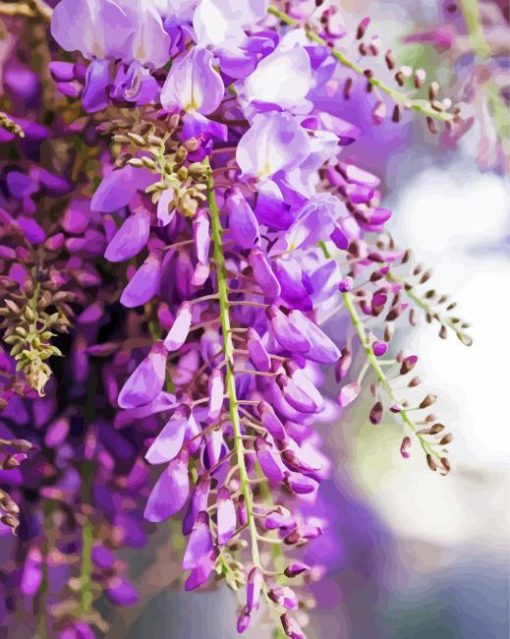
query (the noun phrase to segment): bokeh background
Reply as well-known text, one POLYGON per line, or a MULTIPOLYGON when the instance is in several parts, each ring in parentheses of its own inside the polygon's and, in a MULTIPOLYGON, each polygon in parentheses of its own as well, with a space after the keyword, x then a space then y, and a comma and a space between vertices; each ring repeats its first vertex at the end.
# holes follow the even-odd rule
MULTIPOLYGON (((453 338, 442 342, 433 328, 425 324, 413 330, 412 346, 420 355, 420 375, 440 397, 437 411, 456 435, 452 453, 453 472, 446 478, 430 472, 419 453, 404 461, 398 453, 401 431, 397 424, 385 423, 376 428, 366 422, 370 398, 361 399, 343 418, 342 423, 323 428, 333 466, 331 480, 323 485, 321 507, 331 522, 326 535, 314 552, 332 567, 327 578, 316 588, 317 608, 311 614, 310 638, 322 639, 504 639, 509 633, 509 478, 510 429, 509 404, 510 231, 508 163, 509 32, 507 3, 426 0, 384 1, 340 1, 348 24, 370 15, 374 31, 402 62, 424 69, 441 84, 443 94, 462 101, 469 128, 458 141, 431 134, 422 122, 387 123, 373 129, 373 134, 348 151, 384 178, 387 205, 395 211, 391 227, 399 246, 414 246, 417 258, 435 269, 435 285, 458 300, 461 314, 471 322, 474 345, 469 349, 453 338), (479 5, 480 14, 466 26, 466 13, 479 5)), ((157 637, 173 639, 228 639, 236 636, 232 622, 236 601, 227 590, 186 594, 179 589, 178 547, 172 546, 172 530, 163 525, 140 556, 126 555, 141 591, 143 604, 130 610, 105 611, 112 620, 111 639, 157 637)), ((342 104, 346 117, 371 118, 371 114, 358 110, 355 91, 350 105, 342 104)), ((271 636, 260 626, 245 636, 255 639, 271 636)), ((411 341, 405 329, 399 330, 402 348, 411 341)), ((334 87, 327 87, 324 100, 335 100, 334 87)), ((332 320, 329 331, 340 330, 332 320)))

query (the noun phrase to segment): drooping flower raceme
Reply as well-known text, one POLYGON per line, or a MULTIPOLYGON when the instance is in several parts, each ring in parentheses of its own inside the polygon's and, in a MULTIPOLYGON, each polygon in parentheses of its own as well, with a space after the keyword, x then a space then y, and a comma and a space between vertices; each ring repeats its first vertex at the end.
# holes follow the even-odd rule
POLYGON ((429 394, 410 407, 385 373, 391 363, 412 389, 420 383, 411 373, 417 360, 413 352, 387 357, 395 324, 417 302, 440 327, 442 337, 451 329, 466 343, 465 328, 441 295, 418 292, 430 277, 384 231, 391 213, 380 204, 379 179, 350 160, 349 149, 364 132, 321 106, 317 91, 330 77, 345 83, 348 100, 350 74, 360 74, 369 89, 366 99, 393 100, 398 113, 406 106, 451 126, 458 117, 376 80, 335 48, 343 34, 333 3, 325 3, 309 17, 306 3, 292 3, 291 15, 264 1, 197 0, 132 3, 121 0, 60 0, 53 13, 50 33, 63 50, 80 53, 71 63, 55 52, 50 67, 60 114, 51 135, 58 141, 47 168, 48 155, 39 153, 40 139, 50 132, 26 129, 28 141, 18 167, 6 166, 0 212, 5 221, 1 259, 5 267, 3 327, 6 346, 5 420, 7 457, 22 468, 3 501, 4 524, 14 528, 21 508, 25 568, 17 577, 27 598, 43 597, 53 576, 47 537, 42 555, 39 543, 47 527, 67 537, 66 547, 58 548, 66 606, 54 606, 60 637, 91 636, 93 625, 104 634, 106 625, 93 608, 94 593, 103 592, 120 605, 132 605, 138 598, 113 550, 143 543, 142 521, 158 523, 179 515, 186 544, 182 559, 187 591, 208 583, 214 574, 242 593, 237 625, 241 634, 268 615, 288 637, 301 638, 307 615, 300 604, 302 589, 322 571, 301 559, 302 548, 322 535, 329 522, 313 513, 321 484, 331 471, 316 424, 333 423, 358 395, 368 369, 375 375, 374 403, 368 416, 374 425, 393 412, 404 428, 401 452, 406 459, 418 441, 431 468, 446 475, 450 466, 443 449, 452 438, 428 410, 436 398, 429 394), (340 387, 332 399, 322 391, 325 366, 332 368, 340 387), (47 360, 54 355, 70 355, 53 381, 47 360), (367 361, 358 374, 352 370, 355 343, 367 361), (50 507, 36 508, 26 496, 29 490, 50 507), (77 513, 72 525, 61 517, 67 506, 77 513), (32 406, 38 416, 33 424, 21 406, 32 406), (11 436, 16 422, 29 444, 11 436), (80 601, 67 601, 77 589, 80 601), (72 573, 77 555, 81 570, 72 573))

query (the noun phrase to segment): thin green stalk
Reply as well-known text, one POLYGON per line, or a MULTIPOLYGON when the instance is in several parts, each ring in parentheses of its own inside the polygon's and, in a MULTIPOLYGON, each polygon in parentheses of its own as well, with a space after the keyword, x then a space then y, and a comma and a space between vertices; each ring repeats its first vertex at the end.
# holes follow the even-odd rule
POLYGON ((276 17, 285 24, 292 27, 297 27, 302 26, 308 39, 313 42, 321 46, 327 47, 330 54, 335 59, 341 64, 365 79, 368 83, 384 92, 396 103, 401 106, 415 111, 427 117, 442 121, 452 121, 454 116, 450 113, 437 111, 430 104, 427 100, 412 100, 405 94, 389 86, 375 77, 366 77, 364 73, 364 69, 351 60, 343 53, 339 49, 328 47, 328 42, 308 26, 299 24, 300 22, 273 6, 269 6, 268 12, 276 17))
POLYGON ((478 0, 460 0, 461 7, 471 43, 473 51, 479 58, 487 60, 491 57, 491 50, 485 38, 481 19, 479 3, 478 0))
MULTIPOLYGON (((93 602, 92 581, 92 562, 93 528, 87 513, 84 513, 85 520, 82 527, 81 571, 80 578, 80 613, 83 618, 91 611, 93 602)), ((84 500, 87 504, 90 499, 90 494, 92 479, 93 468, 90 463, 85 462, 83 468, 83 494, 84 500)))
POLYGON ((42 560, 42 577, 37 599, 37 639, 45 639, 48 637, 47 622, 47 604, 46 600, 49 588, 47 560, 50 548, 49 532, 51 529, 52 502, 49 501, 44 504, 43 511, 43 540, 41 546, 42 560))
POLYGON ((210 176, 208 186, 208 198, 215 260, 217 267, 217 280, 221 322, 223 338, 223 349, 225 361, 225 376, 226 390, 230 406, 230 416, 234 433, 234 446, 240 478, 241 488, 244 499, 251 546, 251 556, 253 563, 256 567, 261 568, 261 560, 258 545, 258 535, 253 510, 253 500, 244 456, 245 452, 242 436, 238 401, 235 384, 234 365, 234 348, 231 328, 226 265, 222 238, 223 230, 221 226, 220 215, 214 192, 214 182, 210 176))
MULTIPOLYGON (((355 329, 368 362, 388 397, 393 402, 397 401, 390 383, 384 372, 380 363, 373 351, 369 339, 359 315, 356 309, 352 294, 343 292, 342 296, 345 308, 350 317, 352 325, 355 329)), ((434 456, 440 456, 418 432, 414 423, 405 409, 402 409, 398 414, 401 418, 403 422, 412 432, 417 437, 424 452, 434 456)))

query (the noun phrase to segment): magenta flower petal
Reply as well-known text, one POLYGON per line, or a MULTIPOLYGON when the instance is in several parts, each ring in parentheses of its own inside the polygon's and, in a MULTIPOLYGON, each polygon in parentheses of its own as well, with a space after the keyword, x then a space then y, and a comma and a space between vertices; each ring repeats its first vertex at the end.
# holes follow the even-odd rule
POLYGON ((295 109, 302 110, 311 107, 311 103, 307 103, 305 99, 313 85, 313 78, 310 57, 305 48, 301 46, 288 47, 279 46, 269 55, 260 62, 254 72, 249 75, 244 84, 242 95, 248 102, 261 102, 279 106, 282 110, 291 110, 295 109))
POLYGON ((247 344, 250 357, 251 360, 256 369, 267 372, 271 369, 271 360, 269 355, 261 340, 259 335, 253 328, 249 328, 247 335, 248 339, 247 344))
POLYGON ((132 34, 133 26, 125 12, 115 2, 101 2, 86 0, 61 0, 54 9, 51 22, 51 33, 60 46, 67 51, 74 51, 78 50, 88 59, 108 57, 110 55, 114 58, 122 56, 126 43, 132 34))
POLYGON ((224 94, 224 86, 220 75, 213 67, 213 54, 208 50, 194 46, 174 62, 161 91, 161 103, 168 111, 197 111, 205 115, 212 113, 220 104, 224 94))
POLYGON ((304 335, 310 343, 311 347, 305 354, 306 358, 319 363, 332 364, 336 362, 340 356, 340 351, 331 339, 312 321, 308 317, 298 310, 292 310, 288 317, 290 322, 304 335))
POLYGON ((139 595, 136 589, 130 582, 123 578, 115 577, 105 590, 107 596, 113 603, 124 607, 136 605, 139 600, 139 595))
POLYGON ((320 407, 313 397, 297 384, 290 378, 280 374, 277 378, 277 382, 286 401, 297 411, 305 413, 317 413, 320 407))
POLYGON ((355 400, 358 396, 360 394, 361 388, 359 384, 355 382, 343 386, 340 392, 338 400, 341 407, 345 408, 355 400))
POLYGON ((153 346, 150 353, 137 367, 125 383, 119 394, 118 403, 121 408, 131 409, 147 405, 155 399, 163 389, 166 373, 166 367, 167 355, 165 350, 162 346, 162 342, 158 341, 153 346))
POLYGON ((160 284, 160 279, 161 261, 159 256, 155 254, 150 254, 137 271, 124 289, 120 299, 121 303, 128 308, 133 308, 147 303, 159 292, 160 284))
POLYGON ((310 350, 311 345, 306 335, 301 332, 278 307, 273 306, 268 309, 267 314, 270 320, 272 331, 276 339, 283 348, 291 352, 306 353, 310 350))
POLYGON ((287 474, 285 478, 285 482, 290 490, 295 493, 301 495, 310 494, 316 491, 319 485, 317 481, 312 478, 302 475, 299 473, 292 472, 287 474))
POLYGON ((190 330, 192 318, 191 306, 188 302, 182 303, 177 312, 175 320, 163 343, 168 352, 172 352, 179 349, 183 345, 187 338, 190 330))
POLYGON ((189 481, 187 464, 180 459, 174 459, 167 467, 160 476, 152 490, 145 507, 144 516, 148 521, 157 523, 164 521, 181 510, 187 500, 189 493, 189 481))
POLYGON ((255 567, 249 572, 247 582, 246 605, 247 612, 251 612, 259 607, 263 583, 264 583, 264 578, 259 569, 255 567))
POLYGON ((206 476, 202 476, 199 480, 193 491, 192 497, 188 509, 184 518, 182 527, 184 536, 190 534, 194 526, 197 516, 200 511, 206 510, 207 506, 211 482, 210 478, 206 476))
POLYGON ((239 189, 234 189, 226 201, 226 208, 229 218, 229 230, 233 237, 240 246, 245 249, 249 249, 254 247, 258 243, 260 231, 258 221, 252 209, 239 189))
POLYGON ((147 244, 150 231, 150 213, 144 210, 128 217, 119 229, 108 245, 105 252, 105 258, 112 262, 121 262, 130 259, 138 254, 147 244))
POLYGON ((168 188, 163 191, 159 198, 157 206, 157 218, 159 226, 166 226, 175 218, 176 210, 172 206, 174 199, 174 192, 172 188, 168 188))
POLYGON ((206 512, 200 512, 197 516, 193 529, 190 535, 182 563, 183 570, 192 570, 197 568, 207 562, 213 548, 213 542, 209 524, 209 518, 206 512))
POLYGON ((184 440, 187 424, 187 418, 183 411, 177 410, 173 417, 168 421, 147 451, 145 458, 150 464, 159 464, 168 462, 175 458, 181 450, 184 440))
POLYGON ((281 294, 281 286, 277 279, 265 254, 259 249, 255 248, 250 252, 249 259, 249 263, 253 271, 253 275, 261 289, 267 297, 274 300, 281 294))
POLYGON ((290 610, 298 610, 298 602, 297 597, 295 593, 291 588, 287 587, 281 587, 279 588, 274 588, 269 591, 269 596, 274 602, 283 607, 290 610))
POLYGON ((266 402, 262 401, 258 406, 261 421, 264 426, 272 437, 276 440, 284 441, 287 440, 287 434, 285 428, 280 420, 275 413, 272 407, 266 402))
POLYGON ((236 527, 236 512, 235 507, 229 492, 227 488, 222 488, 218 491, 217 500, 217 540, 219 545, 225 545, 234 534, 236 527))
POLYGON ((281 621, 286 635, 291 639, 306 639, 306 637, 297 621, 285 613, 285 614, 281 616, 281 621))
POLYGON ((28 555, 25 561, 20 584, 20 591, 24 596, 31 597, 35 596, 41 585, 43 576, 42 555, 38 548, 32 547, 29 551, 28 555))
POLYGON ((221 411, 223 404, 225 391, 224 386, 223 376, 220 370, 215 369, 212 373, 209 379, 209 396, 208 417, 212 420, 217 419, 221 411))
POLYGON ((209 219, 205 211, 202 210, 198 212, 193 221, 193 230, 194 242, 197 259, 201 264, 208 264, 209 260, 210 242, 210 226, 209 219))
POLYGON ((254 117, 252 126, 243 136, 238 144, 236 156, 238 164, 245 175, 255 177, 264 180, 283 170, 289 170, 299 165, 309 154, 310 144, 308 136, 305 131, 289 113, 273 113, 258 114, 254 117))
POLYGON ((83 109, 88 113, 94 113, 106 109, 109 103, 107 91, 111 81, 111 66, 109 60, 93 60, 88 67, 86 77, 84 89, 82 93, 82 101, 83 109))
POLYGON ((214 551, 210 557, 203 561, 200 566, 194 569, 186 581, 184 587, 186 591, 192 591, 206 583, 213 569, 215 561, 214 551))
POLYGON ((260 437, 256 440, 255 445, 256 453, 258 461, 263 472, 270 481, 275 482, 283 481, 284 477, 284 467, 275 448, 262 438, 260 437))
POLYGON ((119 169, 112 171, 109 176, 105 177, 95 192, 91 202, 91 210, 106 213, 112 213, 117 211, 130 203, 137 190, 142 190, 155 181, 154 175, 148 169, 140 168, 135 168, 129 165, 127 165, 119 169))

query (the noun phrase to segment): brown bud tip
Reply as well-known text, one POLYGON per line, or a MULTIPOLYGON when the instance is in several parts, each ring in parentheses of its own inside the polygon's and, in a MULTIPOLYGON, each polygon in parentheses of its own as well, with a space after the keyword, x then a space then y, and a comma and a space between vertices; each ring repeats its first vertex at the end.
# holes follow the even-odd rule
POLYGON ((444 435, 440 441, 439 444, 443 446, 448 445, 453 440, 453 436, 451 433, 447 433, 449 434, 444 435))
POLYGON ((430 429, 430 434, 435 435, 443 431, 445 427, 444 426, 444 425, 440 423, 435 423, 430 429))
POLYGON ((360 22, 357 28, 356 37, 358 40, 362 39, 365 34, 367 29, 370 22, 370 18, 368 17, 364 17, 360 22))
POLYGON ((419 358, 415 355, 411 355, 407 357, 402 361, 402 362, 400 370, 400 375, 405 375, 411 371, 415 366, 419 358))
POLYGON ((405 82, 405 78, 403 73, 400 71, 398 71, 395 75, 395 80, 400 87, 404 86, 405 82))
POLYGON ((427 454, 426 456, 426 460, 429 467, 432 471, 436 471, 437 470, 437 466, 431 454, 427 454))
POLYGON ((440 461, 446 473, 450 472, 451 468, 450 462, 449 461, 446 457, 442 457, 440 461))
POLYGON ((382 402, 378 401, 372 408, 369 415, 369 418, 372 424, 376 425, 380 423, 382 418, 383 412, 383 406, 382 402))
POLYGON ((419 408, 422 409, 426 408, 430 406, 437 400, 437 396, 432 394, 428 394, 422 401, 419 405, 419 408))
POLYGON ((389 70, 393 70, 395 67, 395 62, 394 58, 393 53, 391 50, 387 50, 386 54, 385 55, 385 61, 387 66, 389 70))

